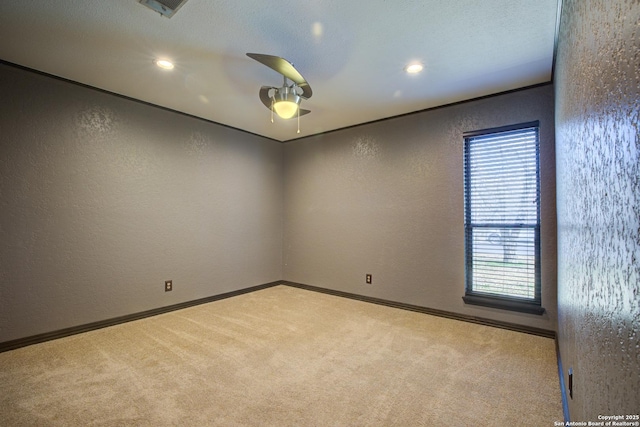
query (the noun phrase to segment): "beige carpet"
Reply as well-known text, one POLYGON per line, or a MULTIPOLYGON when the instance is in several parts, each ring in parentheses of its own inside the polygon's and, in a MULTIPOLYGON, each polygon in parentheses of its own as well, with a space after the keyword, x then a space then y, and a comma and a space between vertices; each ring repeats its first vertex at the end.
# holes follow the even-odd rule
POLYGON ((19 349, 0 354, 0 426, 450 426, 551 426, 562 418, 554 341, 550 339, 361 302, 285 286, 275 287, 183 310, 19 349))

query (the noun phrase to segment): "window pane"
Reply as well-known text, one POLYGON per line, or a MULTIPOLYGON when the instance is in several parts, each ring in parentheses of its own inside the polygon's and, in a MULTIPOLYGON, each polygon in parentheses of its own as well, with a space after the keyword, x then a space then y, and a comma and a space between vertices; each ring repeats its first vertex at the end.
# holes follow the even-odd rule
POLYGON ((533 130, 527 130, 514 135, 512 131, 500 136, 486 135, 468 139, 469 154, 467 166, 469 170, 468 190, 472 224, 485 223, 492 224, 536 224, 538 220, 537 201, 538 197, 537 176, 537 133, 533 130))
POLYGON ((473 231, 472 248, 473 255, 472 264, 473 291, 477 292, 533 299, 535 295, 535 229, 513 228, 475 228, 473 231))
POLYGON ((507 297, 540 302, 539 275, 539 147, 537 126, 497 131, 476 135, 465 138, 465 215, 467 271, 467 294, 507 297))

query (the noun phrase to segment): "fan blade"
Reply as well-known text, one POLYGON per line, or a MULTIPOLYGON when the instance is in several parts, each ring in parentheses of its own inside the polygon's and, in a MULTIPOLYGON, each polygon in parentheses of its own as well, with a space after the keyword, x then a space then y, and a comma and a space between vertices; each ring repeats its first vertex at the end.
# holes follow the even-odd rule
POLYGON ((290 62, 283 58, 277 56, 253 53, 247 53, 246 55, 281 74, 298 85, 303 91, 302 97, 306 99, 310 98, 312 95, 312 91, 309 84, 290 62))
POLYGON ((305 84, 299 84, 298 87, 300 87, 303 91, 303 92, 300 96, 305 99, 307 99, 311 97, 312 96, 312 92, 311 88, 307 82, 303 83, 305 84))
POLYGON ((262 86, 259 92, 259 97, 260 99, 267 108, 271 109, 272 100, 269 96, 269 92, 271 89, 275 89, 277 88, 266 86, 262 86))
POLYGON ((251 53, 246 53, 247 56, 265 65, 283 75, 294 82, 299 85, 306 82, 303 76, 296 70, 292 64, 285 59, 280 57, 270 55, 251 53))

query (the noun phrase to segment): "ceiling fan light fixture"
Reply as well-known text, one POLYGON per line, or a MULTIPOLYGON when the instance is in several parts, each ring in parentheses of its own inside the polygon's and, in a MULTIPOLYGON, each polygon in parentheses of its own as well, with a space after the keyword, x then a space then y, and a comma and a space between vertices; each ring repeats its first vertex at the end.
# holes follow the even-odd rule
POLYGON ((300 96, 294 92, 290 91, 288 87, 286 87, 274 94, 274 100, 273 107, 275 111, 278 116, 284 119, 288 119, 294 117, 298 110, 300 102, 300 96))
POLYGON ((276 113, 279 116, 284 119, 288 119, 294 117, 298 109, 298 105, 294 102, 290 101, 279 101, 274 104, 274 109, 276 113))
POLYGON ((290 62, 283 58, 271 55, 258 54, 254 53, 247 53, 246 55, 251 58, 274 70, 283 76, 283 86, 279 87, 261 86, 259 93, 259 97, 262 102, 271 112, 271 123, 273 123, 274 112, 280 117, 284 119, 290 119, 297 115, 297 133, 300 134, 300 116, 311 112, 305 109, 300 109, 301 98, 308 99, 312 96, 312 91, 309 84, 290 62), (289 85, 288 80, 292 81, 289 85))

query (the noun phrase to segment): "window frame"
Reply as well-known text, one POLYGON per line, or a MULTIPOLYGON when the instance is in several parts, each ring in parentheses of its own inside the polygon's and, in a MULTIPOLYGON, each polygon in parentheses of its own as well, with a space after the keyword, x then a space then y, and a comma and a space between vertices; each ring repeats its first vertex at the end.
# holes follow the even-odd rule
POLYGON ((546 310, 542 307, 541 294, 540 223, 541 223, 540 204, 541 185, 540 180, 540 126, 539 121, 532 121, 523 123, 468 132, 463 133, 464 147, 464 219, 465 241, 465 293, 463 300, 466 304, 483 306, 533 314, 542 315, 546 310), (471 220, 471 186, 470 147, 472 138, 476 137, 528 129, 535 128, 536 134, 536 192, 537 196, 536 205, 536 221, 534 225, 512 224, 492 224, 501 228, 525 228, 534 230, 534 298, 528 298, 474 291, 473 286, 473 228, 482 228, 482 226, 473 224, 471 220))

